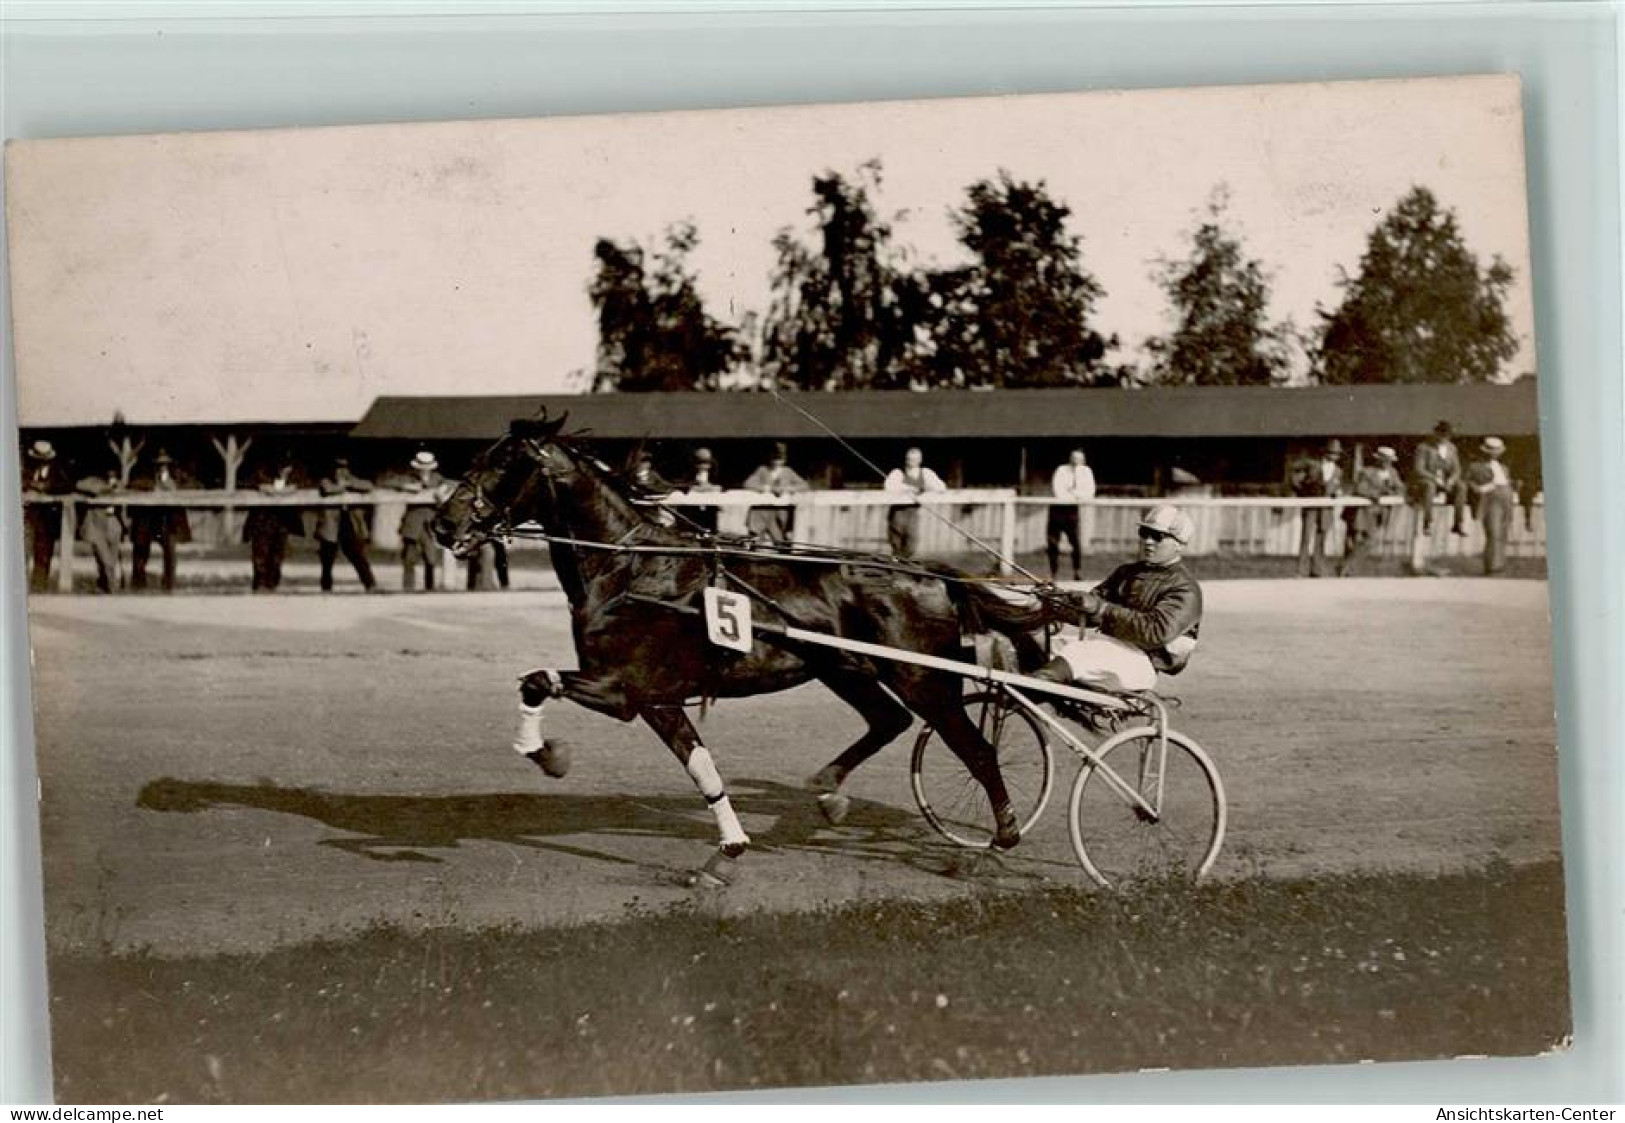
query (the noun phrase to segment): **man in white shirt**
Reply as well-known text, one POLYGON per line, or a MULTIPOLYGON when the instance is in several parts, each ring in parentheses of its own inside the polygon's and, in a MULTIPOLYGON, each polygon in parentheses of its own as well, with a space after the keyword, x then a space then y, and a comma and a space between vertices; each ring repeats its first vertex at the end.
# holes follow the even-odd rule
POLYGON ((1096 493, 1095 478, 1082 449, 1072 449, 1067 463, 1057 467, 1052 478, 1052 493, 1055 498, 1068 501, 1050 506, 1046 531, 1046 552, 1051 580, 1057 578, 1060 543, 1063 537, 1070 539, 1072 558, 1073 580, 1081 578, 1081 558, 1084 543, 1092 539, 1093 510, 1091 505, 1096 493))
POLYGON ((1487 576, 1501 571, 1505 565, 1507 538, 1516 502, 1516 490, 1501 457, 1505 454, 1505 444, 1499 437, 1485 438, 1480 448, 1483 457, 1471 464, 1466 474, 1466 484, 1476 498, 1476 514, 1483 529, 1485 540, 1484 571, 1487 576))
POLYGON ((903 468, 890 471, 885 483, 885 491, 910 497, 910 505, 893 507, 888 517, 888 537, 892 552, 897 558, 912 558, 915 554, 918 542, 919 514, 919 497, 924 494, 947 491, 946 485, 934 471, 923 465, 923 454, 918 447, 911 447, 906 451, 903 468))

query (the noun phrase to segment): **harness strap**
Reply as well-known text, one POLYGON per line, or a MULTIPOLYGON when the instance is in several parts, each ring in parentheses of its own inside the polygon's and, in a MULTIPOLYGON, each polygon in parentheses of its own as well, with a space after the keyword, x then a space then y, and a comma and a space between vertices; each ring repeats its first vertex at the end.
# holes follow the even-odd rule
POLYGON ((719 563, 721 558, 729 558, 833 566, 858 566, 958 584, 985 584, 986 579, 940 572, 932 569, 900 563, 873 555, 829 553, 801 553, 761 550, 712 544, 692 546, 634 544, 626 541, 638 528, 614 543, 551 534, 544 531, 518 529, 509 526, 505 537, 540 541, 584 549, 618 553, 705 557, 719 563))

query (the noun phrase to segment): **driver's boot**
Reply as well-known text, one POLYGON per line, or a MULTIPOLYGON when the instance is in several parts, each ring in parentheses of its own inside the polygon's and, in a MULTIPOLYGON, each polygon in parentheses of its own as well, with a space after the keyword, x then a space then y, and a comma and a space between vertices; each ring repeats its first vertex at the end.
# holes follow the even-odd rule
POLYGON ((1073 680, 1071 668, 1064 658, 1054 657, 1042 667, 1031 673, 1030 677, 1063 685, 1070 685, 1073 680))

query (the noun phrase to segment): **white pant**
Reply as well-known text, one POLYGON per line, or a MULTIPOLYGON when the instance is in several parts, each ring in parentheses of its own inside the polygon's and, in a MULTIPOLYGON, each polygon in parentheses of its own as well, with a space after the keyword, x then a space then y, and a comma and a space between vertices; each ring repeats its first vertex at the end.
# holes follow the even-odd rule
POLYGON ((1146 653, 1135 647, 1112 637, 1097 633, 1090 633, 1062 645, 1056 654, 1068 663, 1075 680, 1082 685, 1117 691, 1151 690, 1156 685, 1157 673, 1146 653))

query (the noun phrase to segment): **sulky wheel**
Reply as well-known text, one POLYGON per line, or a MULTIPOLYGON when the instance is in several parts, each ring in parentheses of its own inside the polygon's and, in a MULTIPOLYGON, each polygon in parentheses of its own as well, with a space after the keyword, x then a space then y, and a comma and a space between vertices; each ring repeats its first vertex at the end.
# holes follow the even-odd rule
POLYGON ((1222 847, 1227 815, 1224 791, 1216 767, 1201 746, 1182 734, 1168 731, 1165 746, 1154 727, 1142 726, 1112 735, 1095 750, 1101 764, 1086 762, 1078 774, 1071 793, 1069 821, 1074 852, 1087 873, 1102 886, 1115 889, 1141 880, 1174 879, 1194 881, 1208 872, 1222 847), (1112 776, 1140 795, 1139 803, 1113 782, 1112 776))
MULTIPOLYGON (((1041 816, 1053 787, 1053 763, 1048 737, 1040 722, 996 690, 969 693, 964 700, 967 716, 998 752, 998 761, 1024 836, 1041 816)), ((964 847, 979 848, 990 846, 994 833, 994 815, 984 790, 931 725, 922 729, 913 751, 910 782, 918 806, 930 825, 946 838, 964 847)))

